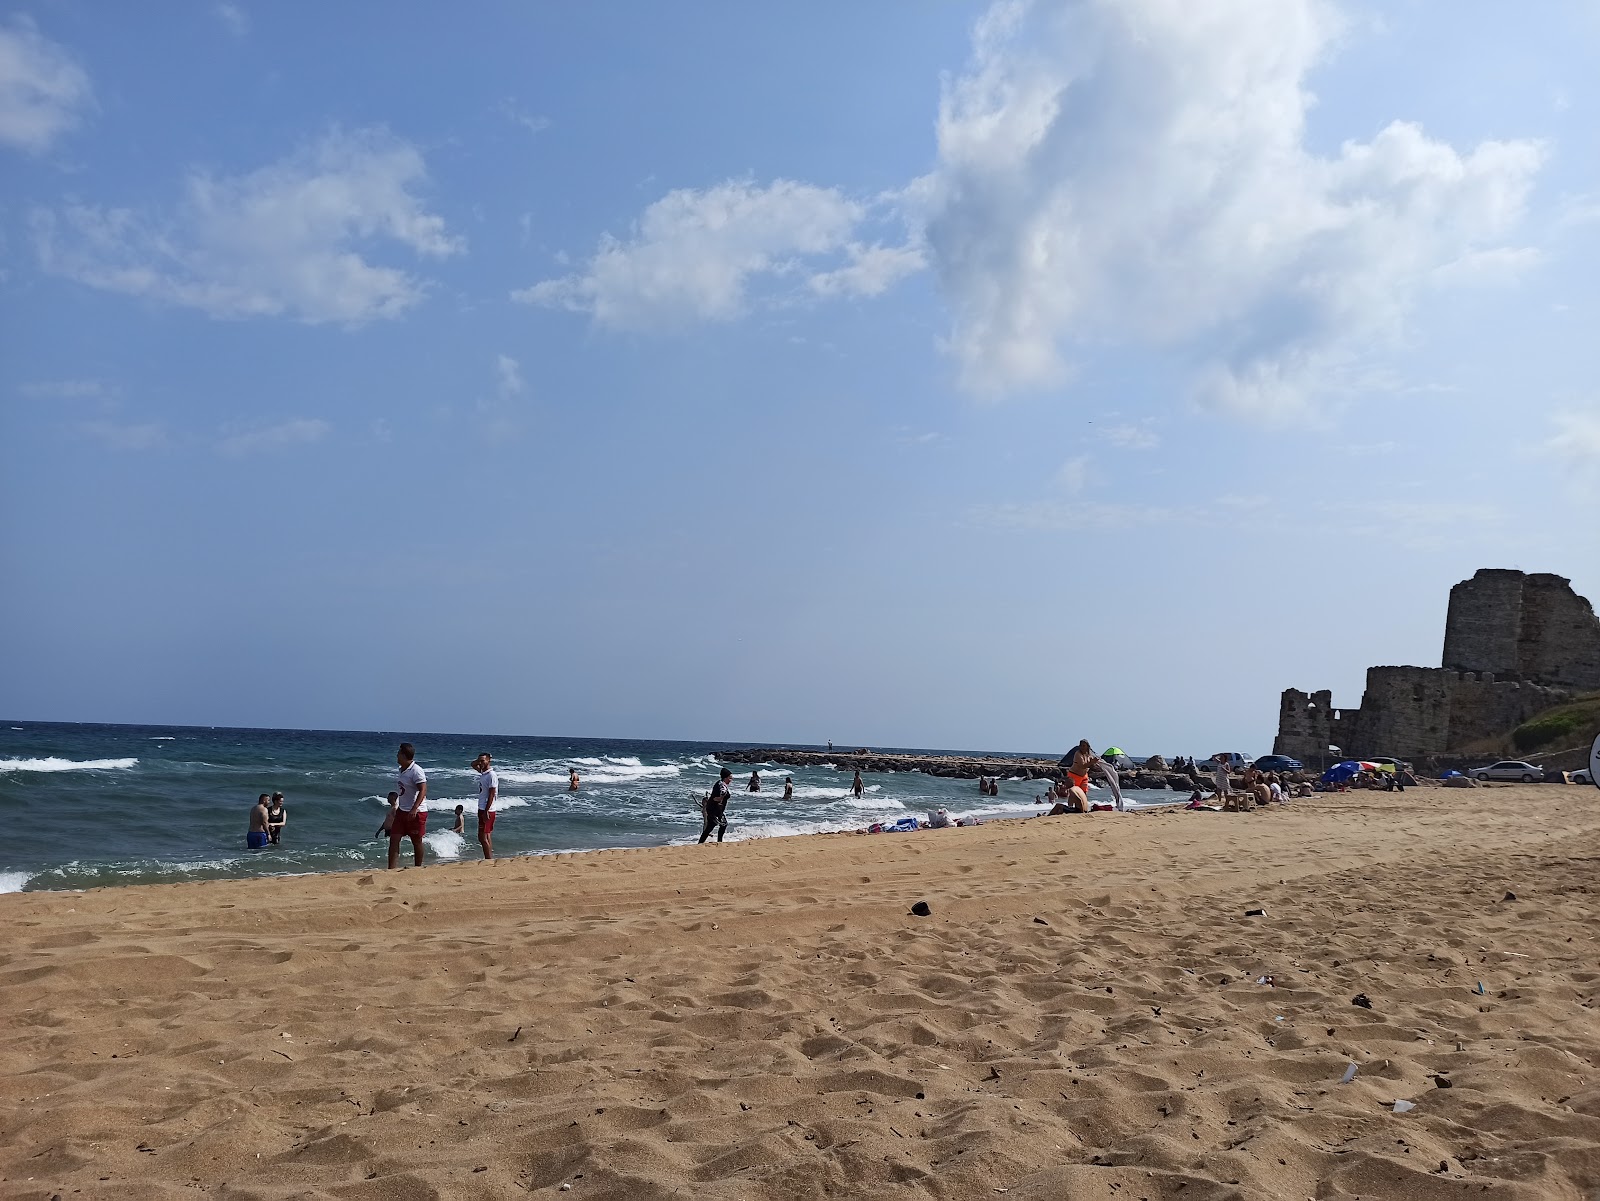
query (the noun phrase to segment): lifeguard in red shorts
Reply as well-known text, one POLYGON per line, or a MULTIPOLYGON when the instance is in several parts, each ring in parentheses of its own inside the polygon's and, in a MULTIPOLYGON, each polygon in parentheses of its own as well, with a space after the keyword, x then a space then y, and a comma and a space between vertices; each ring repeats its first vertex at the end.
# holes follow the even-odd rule
POLYGON ((401 841, 409 837, 413 845, 415 865, 421 867, 423 863, 427 813, 426 808, 427 782, 426 774, 415 762, 415 752, 412 743, 401 743, 397 752, 398 773, 397 778, 398 803, 390 829, 388 868, 397 868, 401 841))
POLYGON ((477 773, 478 801, 477 817, 478 827, 478 839, 485 859, 492 859, 492 833, 496 817, 494 806, 498 795, 498 779, 493 769, 491 755, 485 752, 480 754, 471 765, 477 773))

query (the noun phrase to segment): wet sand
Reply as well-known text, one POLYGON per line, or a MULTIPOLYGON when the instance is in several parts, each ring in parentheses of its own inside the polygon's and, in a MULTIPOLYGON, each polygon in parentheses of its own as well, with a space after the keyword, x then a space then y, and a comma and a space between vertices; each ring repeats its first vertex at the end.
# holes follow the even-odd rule
POLYGON ((1085 1198, 1202 1201, 1225 1198, 1590 1199, 1600 1187, 1600 791, 1587 787, 1502 786, 1317 797, 1261 814, 1094 814, 883 836, 833 835, 427 867, 416 870, 1 897, 0 1196, 12 1197, 507 1198, 1085 1198))

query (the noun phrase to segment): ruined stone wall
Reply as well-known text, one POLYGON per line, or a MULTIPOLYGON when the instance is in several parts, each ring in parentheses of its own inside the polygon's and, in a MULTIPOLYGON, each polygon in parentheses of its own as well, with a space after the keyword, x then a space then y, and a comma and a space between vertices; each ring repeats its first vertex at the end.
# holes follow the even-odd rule
POLYGON ((1584 690, 1600 690, 1600 624, 1589 601, 1573 592, 1567 579, 1550 573, 1529 574, 1507 569, 1483 569, 1451 589, 1442 663, 1446 669, 1493 674, 1500 679, 1523 680, 1584 690))
POLYGON ((1585 691, 1600 690, 1600 624, 1589 601, 1573 592, 1567 579, 1547 573, 1529 575, 1524 582, 1518 644, 1519 671, 1523 679, 1585 691))
POLYGON ((1282 693, 1275 752, 1299 758, 1309 766, 1321 762, 1328 744, 1340 746, 1348 759, 1383 755, 1415 759, 1458 751, 1479 742, 1499 737, 1544 709, 1600 687, 1600 622, 1588 601, 1574 593, 1565 577, 1502 569, 1483 569, 1451 588, 1442 668, 1384 666, 1369 668, 1359 709, 1335 709, 1329 690, 1308 694, 1292 688, 1282 693))
POLYGON ((1333 706, 1331 690, 1321 690, 1310 694, 1292 688, 1284 691, 1280 699, 1279 729, 1273 745, 1273 753, 1291 756, 1310 766, 1322 764, 1329 745, 1345 746, 1350 731, 1359 721, 1359 709, 1338 710, 1333 706))
POLYGON ((1450 591, 1442 659, 1442 667, 1456 671, 1491 672, 1498 676, 1510 676, 1518 673, 1518 642, 1524 575, 1521 571, 1502 569, 1479 569, 1471 579, 1458 582, 1450 591))
POLYGON ((1412 758, 1447 747, 1450 738, 1453 690, 1458 681, 1457 673, 1431 668, 1404 666, 1369 667, 1358 721, 1348 749, 1355 758, 1379 755, 1412 758))

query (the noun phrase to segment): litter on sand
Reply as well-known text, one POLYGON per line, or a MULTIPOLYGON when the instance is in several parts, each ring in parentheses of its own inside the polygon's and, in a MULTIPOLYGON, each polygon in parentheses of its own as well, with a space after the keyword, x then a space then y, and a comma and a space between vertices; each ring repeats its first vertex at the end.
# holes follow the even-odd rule
POLYGON ((1479 995, 1486 995, 1486 991, 1481 981, 1478 981, 1475 986, 1474 992, 1479 995))
POLYGON ((1259 916, 1266 916, 1266 910, 1262 908, 1246 910, 1244 915, 1248 917, 1259 916))
POLYGON ((1353 997, 1351 1003, 1356 1006, 1368 1009, 1372 1009, 1372 1002, 1363 992, 1353 997))
POLYGON ((1349 1084, 1355 1077, 1358 1070, 1358 1065, 1352 1062, 1347 1067, 1341 1079, 1341 1084, 1349 1084))
POLYGON ((1396 1100, 1393 1105, 1393 1112, 1398 1114, 1408 1112, 1415 1108, 1415 1103, 1405 1100, 1396 1100))

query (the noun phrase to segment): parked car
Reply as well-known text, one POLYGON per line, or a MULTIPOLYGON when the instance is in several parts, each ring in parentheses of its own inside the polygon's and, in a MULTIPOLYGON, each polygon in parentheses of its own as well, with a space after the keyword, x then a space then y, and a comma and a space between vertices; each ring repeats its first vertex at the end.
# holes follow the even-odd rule
POLYGON ((1275 772, 1296 771, 1303 770, 1304 765, 1298 760, 1285 755, 1269 754, 1254 760, 1252 766, 1263 771, 1275 772))
POLYGON ((1485 767, 1469 769, 1466 775, 1479 780, 1503 780, 1530 783, 1542 781, 1544 777, 1543 768, 1521 761, 1501 761, 1485 767))
POLYGON ((1593 777, 1589 769, 1581 769, 1570 773, 1569 777, 1574 783, 1589 784, 1593 784, 1593 777))
POLYGON ((1213 764, 1219 759, 1226 763, 1229 769, 1233 771, 1239 771, 1250 765, 1252 761, 1250 757, 1241 753, 1231 752, 1214 754, 1208 762, 1213 764))

